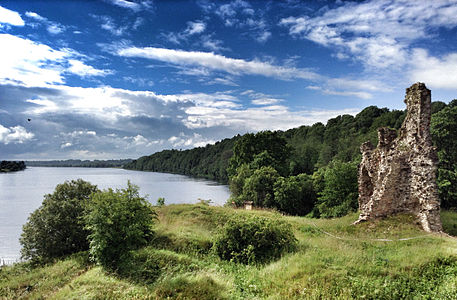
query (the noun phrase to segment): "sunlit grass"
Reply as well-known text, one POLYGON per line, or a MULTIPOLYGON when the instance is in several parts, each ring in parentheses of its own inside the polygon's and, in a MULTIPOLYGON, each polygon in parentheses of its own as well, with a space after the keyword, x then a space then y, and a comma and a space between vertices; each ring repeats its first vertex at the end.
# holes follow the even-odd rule
MULTIPOLYGON (((159 222, 156 227, 156 237, 150 246, 133 252, 130 260, 124 262, 117 274, 109 274, 81 259, 71 258, 43 268, 28 269, 21 265, 0 269, 0 299, 30 298, 75 299, 333 299, 457 299, 457 239, 439 234, 426 234, 411 215, 400 215, 373 222, 351 225, 358 218, 356 213, 337 219, 314 219, 299 217, 284 216, 274 211, 249 211, 200 205, 172 205, 161 207, 159 211, 159 222), (282 218, 291 224, 299 244, 295 252, 286 254, 278 260, 264 265, 243 265, 220 260, 212 250, 213 239, 228 219, 234 215, 258 214, 269 218, 282 218)), ((457 212, 442 212, 443 225, 447 234, 454 234, 457 221, 457 212)))

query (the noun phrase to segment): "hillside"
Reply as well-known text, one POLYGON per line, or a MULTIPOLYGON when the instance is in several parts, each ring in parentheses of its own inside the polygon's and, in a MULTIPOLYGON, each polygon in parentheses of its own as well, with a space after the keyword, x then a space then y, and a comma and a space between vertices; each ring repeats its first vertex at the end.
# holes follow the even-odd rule
MULTIPOLYGON (((0 298, 9 299, 27 298, 72 299, 208 299, 430 299, 454 299, 457 292, 457 239, 443 235, 423 233, 409 215, 402 215, 371 223, 366 223, 356 226, 350 224, 358 217, 355 213, 339 219, 314 219, 284 216, 272 211, 248 211, 199 204, 195 205, 172 205, 158 208, 159 221, 156 227, 156 237, 149 247, 134 251, 133 260, 126 263, 122 275, 109 274, 86 260, 87 254, 82 253, 46 266, 34 268, 24 264, 0 268, 0 298), (244 265, 220 260, 212 251, 212 242, 222 226, 232 215, 260 215, 270 218, 278 218, 291 224, 299 243, 297 249, 276 261, 263 265, 244 265)), ((442 216, 445 231, 457 236, 457 213, 443 211, 442 216)))
MULTIPOLYGON (((354 117, 350 115, 344 115, 328 120, 327 124, 317 123, 311 126, 303 126, 285 131, 276 132, 286 139, 288 146, 292 149, 291 154, 288 158, 288 169, 290 175, 296 175, 302 173, 311 174, 321 167, 325 166, 331 161, 335 159, 347 162, 360 160, 360 153, 359 148, 362 143, 369 140, 377 144, 377 129, 384 126, 396 129, 400 128, 405 116, 405 111, 391 110, 370 105, 354 117)), ((125 165, 126 169, 175 173, 211 179, 224 183, 228 182, 227 168, 231 157, 234 144, 240 139, 239 135, 232 138, 223 140, 213 145, 209 145, 188 150, 165 150, 148 156, 144 156, 125 165)), ((452 102, 448 105, 442 102, 432 102, 433 115, 449 106, 453 106, 457 104, 452 102)))

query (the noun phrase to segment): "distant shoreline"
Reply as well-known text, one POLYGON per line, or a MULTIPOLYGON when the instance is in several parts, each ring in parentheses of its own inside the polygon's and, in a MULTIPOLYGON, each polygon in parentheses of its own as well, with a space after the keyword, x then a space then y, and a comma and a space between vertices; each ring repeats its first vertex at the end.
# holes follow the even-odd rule
POLYGON ((121 159, 117 160, 62 160, 40 161, 25 161, 25 165, 33 167, 76 167, 99 168, 122 168, 126 164, 132 161, 132 159, 121 159))

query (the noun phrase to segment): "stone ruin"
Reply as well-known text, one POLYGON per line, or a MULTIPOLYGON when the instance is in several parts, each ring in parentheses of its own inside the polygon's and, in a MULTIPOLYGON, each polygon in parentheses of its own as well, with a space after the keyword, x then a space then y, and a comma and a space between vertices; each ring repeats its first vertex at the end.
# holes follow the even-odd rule
POLYGON ((431 107, 431 91, 422 83, 416 83, 406 90, 406 96, 404 101, 407 106, 407 115, 400 129, 398 137, 396 131, 388 128, 378 128, 378 144, 375 150, 370 141, 361 145, 362 159, 359 169, 358 181, 359 185, 359 205, 360 215, 357 223, 362 221, 380 218, 398 213, 410 213, 416 216, 425 231, 432 232, 443 231, 440 216, 440 206, 436 181, 437 164, 438 160, 436 150, 433 146, 430 133, 431 107))

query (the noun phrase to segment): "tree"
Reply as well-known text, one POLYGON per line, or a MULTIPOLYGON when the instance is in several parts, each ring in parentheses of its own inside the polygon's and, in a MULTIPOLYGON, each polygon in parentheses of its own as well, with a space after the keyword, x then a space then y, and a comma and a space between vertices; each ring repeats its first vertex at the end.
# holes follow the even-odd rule
POLYGON ((358 200, 357 164, 354 162, 347 163, 339 161, 332 161, 324 170, 313 176, 316 181, 315 186, 321 188, 318 191, 318 197, 317 206, 320 216, 325 217, 340 217, 351 211, 355 211, 358 206, 357 198, 358 200))
POLYGON ((439 162, 437 176, 437 181, 441 202, 441 206, 445 208, 457 207, 457 100, 454 100, 447 106, 432 116, 431 127, 431 133, 433 137, 433 140, 438 149, 438 154, 439 162))
POLYGON ((97 187, 81 179, 70 181, 57 185, 53 193, 45 195, 42 205, 29 216, 28 220, 24 226, 20 241, 22 246, 21 253, 23 258, 31 260, 35 262, 45 262, 77 252, 87 250, 89 246, 87 239, 88 233, 83 224, 82 218, 85 213, 85 207, 89 200, 91 194, 98 191, 97 187))
POLYGON ((229 175, 232 176, 236 173, 236 169, 243 164, 250 164, 256 157, 259 163, 266 160, 272 160, 276 170, 282 175, 286 175, 288 168, 287 161, 289 158, 291 150, 287 145, 286 140, 282 137, 280 132, 263 131, 255 134, 248 133, 235 142, 233 149, 233 155, 230 160, 230 164, 228 170, 229 175), (260 154, 265 151, 267 153, 260 154))
POLYGON ((242 196, 244 200, 248 201, 252 201, 254 206, 261 207, 266 207, 271 208, 275 207, 274 194, 274 185, 279 176, 278 172, 274 168, 267 166, 269 167, 263 167, 253 172, 252 176, 246 179, 244 184, 242 196))
POLYGON ((243 205, 244 201, 243 196, 243 191, 245 183, 246 180, 251 176, 253 172, 250 168, 248 164, 244 164, 239 167, 238 167, 235 175, 230 178, 229 186, 231 193, 231 201, 233 201, 237 207, 243 205))
POLYGON ((128 182, 128 188, 114 191, 110 189, 94 194, 88 206, 88 212, 85 217, 86 227, 90 232, 89 236, 90 244, 90 252, 91 256, 97 263, 110 270, 115 270, 121 260, 127 257, 129 251, 145 245, 153 237, 153 226, 156 216, 151 204, 145 200, 145 198, 139 196, 138 187, 128 182))
POLYGON ((297 176, 285 177, 287 178, 281 177, 274 183, 274 197, 276 206, 279 210, 292 215, 307 215, 312 209, 316 200, 316 194, 313 187, 313 181, 311 176, 306 174, 301 174, 297 176))

